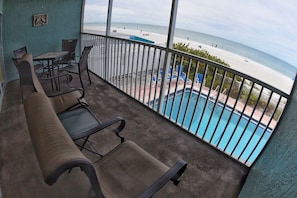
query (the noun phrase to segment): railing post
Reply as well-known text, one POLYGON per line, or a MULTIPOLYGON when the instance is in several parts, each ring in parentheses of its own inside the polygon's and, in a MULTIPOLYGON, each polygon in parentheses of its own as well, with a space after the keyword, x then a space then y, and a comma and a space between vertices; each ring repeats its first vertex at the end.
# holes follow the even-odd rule
POLYGON ((162 83, 160 93, 158 109, 158 113, 161 114, 163 105, 167 82, 167 76, 170 65, 171 55, 170 49, 172 49, 173 45, 173 41, 175 28, 176 20, 178 5, 178 0, 172 0, 171 12, 170 17, 170 21, 168 31, 166 48, 165 57, 165 63, 164 74, 162 77, 162 83))
POLYGON ((108 7, 107 19, 106 28, 106 34, 105 51, 105 74, 104 79, 109 82, 110 77, 109 66, 110 48, 110 38, 109 40, 111 25, 111 18, 112 14, 113 0, 109 0, 108 7))

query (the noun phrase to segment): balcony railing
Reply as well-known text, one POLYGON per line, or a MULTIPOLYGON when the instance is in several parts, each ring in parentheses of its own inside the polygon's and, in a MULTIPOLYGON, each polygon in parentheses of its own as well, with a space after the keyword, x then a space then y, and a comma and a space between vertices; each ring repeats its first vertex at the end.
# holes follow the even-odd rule
POLYGON ((132 41, 127 39, 82 33, 82 46, 94 45, 89 58, 89 69, 97 75, 128 95, 142 103, 192 134, 249 167, 255 161, 269 139, 279 119, 286 104, 288 95, 281 91, 252 77, 246 75, 223 65, 193 55, 147 43, 132 41))

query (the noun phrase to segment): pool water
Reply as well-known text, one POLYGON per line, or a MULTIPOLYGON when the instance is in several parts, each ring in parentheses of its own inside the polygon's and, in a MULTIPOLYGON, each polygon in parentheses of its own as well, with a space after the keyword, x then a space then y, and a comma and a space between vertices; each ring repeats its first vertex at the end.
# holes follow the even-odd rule
MULTIPOLYGON (((246 116, 240 116, 240 114, 234 111, 233 113, 229 107, 223 108, 222 104, 217 103, 217 105, 212 101, 208 100, 208 102, 204 96, 199 97, 197 92, 190 94, 190 92, 186 91, 183 98, 182 104, 181 105, 182 94, 177 94, 174 101, 172 96, 166 101, 164 102, 162 115, 166 109, 165 116, 181 125, 192 133, 221 150, 237 159, 244 162, 247 161, 247 164, 251 164, 256 158, 265 145, 271 134, 271 130, 265 128, 268 128, 250 119, 246 116), (186 114, 186 111, 188 100, 189 102, 188 112, 186 114), (229 125, 227 123, 230 117, 229 125), (261 136, 263 136, 261 140, 261 136)), ((156 109, 158 104, 157 103, 155 107, 156 109)))

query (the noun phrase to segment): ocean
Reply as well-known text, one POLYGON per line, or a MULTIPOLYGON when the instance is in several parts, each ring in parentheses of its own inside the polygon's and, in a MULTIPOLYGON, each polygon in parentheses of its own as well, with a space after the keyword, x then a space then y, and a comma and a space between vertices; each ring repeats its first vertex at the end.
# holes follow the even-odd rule
MULTIPOLYGON (((266 53, 250 47, 233 41, 206 34, 198 32, 176 28, 175 33, 175 37, 180 38, 187 39, 211 46, 215 46, 218 48, 234 53, 252 60, 266 66, 279 72, 292 79, 296 76, 297 68, 284 61, 277 58, 266 53)), ((122 23, 112 23, 112 27, 119 28, 124 28, 136 30, 141 30, 149 32, 152 32, 160 34, 167 35, 168 28, 163 26, 150 25, 146 24, 122 23)), ((89 23, 84 25, 89 25, 103 27, 106 25, 103 23, 89 23)))

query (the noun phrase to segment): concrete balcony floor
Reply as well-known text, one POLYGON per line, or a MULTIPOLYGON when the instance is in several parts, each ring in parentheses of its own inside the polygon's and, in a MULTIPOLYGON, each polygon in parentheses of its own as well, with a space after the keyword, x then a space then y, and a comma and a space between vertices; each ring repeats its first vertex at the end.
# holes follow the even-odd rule
MULTIPOLYGON (((183 159, 189 164, 178 187, 175 186, 170 182, 157 193, 155 197, 226 197, 230 198, 238 196, 248 172, 248 168, 235 161, 229 157, 196 138, 188 134, 183 130, 133 99, 114 88, 94 75, 91 75, 92 83, 90 86, 85 80, 86 90, 86 98, 90 108, 100 120, 105 121, 116 116, 122 116, 126 121, 126 126, 123 133, 126 139, 133 140, 154 156, 166 164, 170 166, 179 158, 183 159)), ((20 93, 19 80, 8 83, 6 89, 2 109, 0 116, 0 156, 1 170, 0 181, 2 193, 4 198, 18 197, 56 197, 62 195, 58 197, 68 197, 67 193, 71 194, 75 187, 69 188, 64 187, 61 181, 49 187, 43 180, 30 140, 20 93)), ((102 154, 106 153, 114 146, 119 143, 119 139, 115 137, 111 130, 107 130, 100 133, 93 135, 91 139, 102 154)), ((45 89, 50 93, 48 84, 44 84, 45 89)), ((90 154, 86 154, 89 158, 95 158, 90 154)), ((84 181, 73 181, 72 182, 81 183, 84 181)), ((79 82, 75 79, 73 85, 79 82)))

